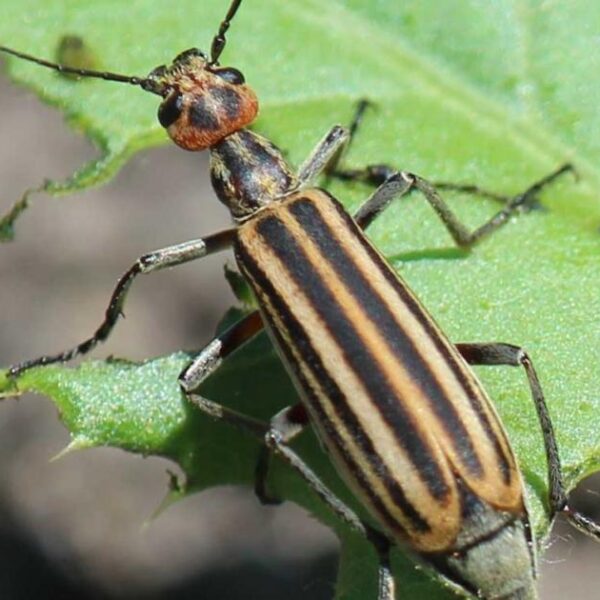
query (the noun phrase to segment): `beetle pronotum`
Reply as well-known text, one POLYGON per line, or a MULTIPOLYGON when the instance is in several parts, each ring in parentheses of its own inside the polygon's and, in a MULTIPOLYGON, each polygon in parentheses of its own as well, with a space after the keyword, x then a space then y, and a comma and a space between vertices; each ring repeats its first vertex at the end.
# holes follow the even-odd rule
POLYGON ((393 200, 416 190, 426 198, 460 247, 469 247, 504 224, 519 209, 528 207, 543 187, 572 168, 567 164, 510 199, 492 219, 471 233, 462 225, 431 184, 416 175, 379 165, 348 171, 339 166, 342 149, 349 143, 366 105, 361 103, 350 130, 335 125, 295 173, 271 141, 245 128, 255 120, 259 101, 238 70, 218 65, 228 30, 242 0, 233 0, 212 42, 209 56, 194 48, 178 55, 170 67, 157 67, 146 78, 65 67, 4 47, 1 51, 62 72, 132 84, 162 97, 157 117, 175 143, 188 150, 209 149, 212 184, 218 197, 229 209, 236 226, 221 232, 143 255, 122 277, 115 288, 104 320, 93 336, 74 348, 13 366, 9 373, 14 377, 32 366, 67 361, 90 350, 109 336, 121 313, 128 289, 138 275, 185 263, 233 246, 238 264, 255 295, 260 307, 213 340, 180 375, 181 388, 192 403, 212 417, 228 421, 259 436, 265 444, 257 472, 256 492, 263 501, 270 501, 267 486, 269 458, 274 452, 294 468, 337 515, 372 541, 379 555, 379 600, 394 598, 394 582, 389 565, 389 548, 395 542, 409 549, 456 588, 482 598, 536 598, 536 553, 528 518, 521 475, 502 424, 469 364, 522 366, 526 372, 543 433, 548 463, 551 513, 563 512, 574 525, 600 540, 600 527, 568 507, 553 429, 533 363, 521 348, 508 344, 452 344, 398 276, 362 233, 393 200), (297 388, 303 403, 284 409, 266 424, 199 395, 199 386, 231 353, 266 327, 297 388), (379 526, 372 528, 330 492, 288 444, 310 421, 346 482, 379 526), (345 179, 359 178, 378 187, 352 218, 327 191, 309 186, 323 172, 345 179))

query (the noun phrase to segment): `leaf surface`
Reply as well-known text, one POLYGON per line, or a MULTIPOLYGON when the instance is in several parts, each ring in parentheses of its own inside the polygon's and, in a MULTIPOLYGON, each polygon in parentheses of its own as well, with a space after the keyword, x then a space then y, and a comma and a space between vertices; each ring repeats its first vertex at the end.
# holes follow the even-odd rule
MULTIPOLYGON (((351 167, 385 162, 434 180, 474 183, 507 194, 517 193, 567 160, 576 165, 581 177, 578 183, 567 177, 546 190, 541 198, 544 210, 521 216, 468 254, 453 249, 450 238, 422 199, 414 195, 395 204, 368 232, 454 341, 502 341, 526 346, 539 372, 554 421, 569 488, 600 466, 600 292, 600 201, 598 197, 600 150, 599 73, 600 61, 594 24, 600 21, 600 4, 586 0, 559 3, 392 1, 246 1, 231 28, 222 62, 240 67, 261 98, 262 113, 254 127, 286 150, 291 162, 298 164, 333 123, 349 121, 357 100, 367 97, 373 104, 346 160, 351 167)), ((178 354, 137 364, 120 361, 90 362, 79 368, 51 367, 29 371, 15 383, 0 379, 4 395, 29 390, 47 394, 56 404, 76 446, 107 445, 173 458, 187 474, 187 492, 225 483, 251 484, 258 444, 247 436, 198 414, 184 402, 175 379, 190 357, 178 354)), ((207 48, 226 3, 95 0, 86 4, 24 0, 0 5, 0 38, 4 44, 52 59, 64 35, 80 35, 102 68, 140 76, 192 45, 207 48)), ((46 188, 53 193, 68 192, 106 180, 136 151, 168 141, 155 119, 157 99, 136 89, 99 81, 73 81, 21 61, 9 60, 10 74, 64 111, 70 123, 93 139, 101 151, 98 160, 81 168, 68 182, 51 182, 46 188)), ((527 481, 534 529, 542 537, 549 528, 542 505, 547 491, 546 470, 541 437, 523 373, 515 368, 478 368, 478 372, 497 405, 518 454, 527 481)), ((204 395, 264 419, 295 399, 295 393, 268 340, 263 335, 229 360, 205 386, 204 395)), ((299 503, 338 531, 343 541, 338 597, 348 599, 375 597, 375 564, 373 551, 346 531, 288 469, 277 463, 271 481, 274 493, 299 503)), ((446 598, 454 596, 397 553, 393 562, 403 598, 446 598)), ((294 446, 334 490, 356 508, 309 431, 294 446)), ((460 196, 451 202, 466 223, 475 227, 498 210, 494 202, 460 196)), ((370 192, 361 184, 334 183, 331 190, 353 211, 370 192)))

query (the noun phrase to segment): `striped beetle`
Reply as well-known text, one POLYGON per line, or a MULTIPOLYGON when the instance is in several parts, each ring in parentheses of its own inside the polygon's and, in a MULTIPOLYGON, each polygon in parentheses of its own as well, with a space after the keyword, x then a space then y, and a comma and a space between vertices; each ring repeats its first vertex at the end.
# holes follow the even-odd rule
MULTIPOLYGON (((252 289, 260 307, 212 341, 180 375, 181 388, 191 401, 210 416, 236 424, 265 440, 257 472, 256 492, 262 501, 271 501, 266 484, 270 457, 275 452, 297 471, 338 516, 372 541, 379 555, 379 600, 390 600, 395 594, 389 563, 389 547, 398 542, 461 591, 487 599, 535 598, 536 557, 520 473, 502 423, 468 364, 521 365, 526 372, 543 433, 548 463, 551 513, 563 512, 574 525, 600 540, 600 527, 568 507, 554 434, 537 375, 526 352, 509 344, 451 344, 408 288, 362 233, 393 199, 416 190, 426 197, 458 245, 468 248, 504 224, 519 209, 528 207, 542 188, 572 167, 565 165, 512 199, 489 221, 471 233, 457 219, 432 185, 416 175, 378 164, 359 170, 344 170, 340 165, 343 148, 348 146, 367 105, 362 102, 349 129, 334 126, 296 173, 288 166, 281 152, 267 139, 247 129, 258 112, 258 100, 239 70, 218 65, 228 30, 242 0, 233 0, 207 55, 193 48, 177 56, 170 67, 157 67, 145 78, 61 66, 4 47, 0 50, 62 72, 133 84, 162 97, 157 117, 175 143, 188 150, 210 149, 212 183, 218 198, 230 209, 235 228, 143 255, 119 280, 101 326, 92 337, 68 351, 15 365, 10 371, 13 378, 32 366, 65 361, 86 353, 109 336, 121 313, 128 290, 138 275, 182 264, 233 246, 239 267, 252 289), (266 327, 298 390, 302 403, 280 411, 267 425, 199 395, 199 386, 232 352, 266 327), (348 486, 367 508, 379 528, 366 524, 327 489, 288 444, 310 421, 348 486), (361 179, 377 188, 352 219, 331 194, 309 185, 322 172, 344 179, 361 179)), ((451 188, 494 196, 476 188, 444 185, 451 188)))

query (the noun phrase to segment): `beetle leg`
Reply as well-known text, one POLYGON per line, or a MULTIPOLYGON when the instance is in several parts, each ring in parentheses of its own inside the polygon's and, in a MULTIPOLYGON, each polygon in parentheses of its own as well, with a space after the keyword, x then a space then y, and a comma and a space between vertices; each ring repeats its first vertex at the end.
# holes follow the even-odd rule
POLYGON ((565 164, 530 186, 523 192, 513 197, 505 204, 503 208, 483 224, 473 231, 469 231, 459 220, 431 184, 415 175, 415 188, 423 194, 442 221, 458 246, 463 247, 470 247, 508 222, 511 217, 522 210, 529 210, 543 188, 565 173, 573 171, 572 165, 565 164))
POLYGON ((208 376, 218 368, 224 358, 262 329, 262 319, 258 325, 259 314, 256 310, 209 343, 196 359, 180 374, 179 382, 184 392, 191 402, 211 417, 228 422, 261 439, 265 443, 257 464, 255 490, 260 500, 267 503, 273 503, 274 499, 266 491, 266 480, 271 454, 277 454, 301 476, 309 486, 331 509, 336 515, 354 530, 362 534, 372 542, 379 556, 378 576, 379 580, 379 591, 378 600, 394 600, 394 583, 389 564, 389 551, 390 543, 385 536, 361 521, 357 515, 330 491, 309 466, 289 447, 288 443, 300 433, 309 420, 302 404, 284 408, 267 423, 203 397, 197 393, 197 388, 208 376))
MULTIPOLYGON (((345 145, 334 157, 327 166, 327 173, 329 177, 334 177, 342 180, 351 181, 357 180, 373 186, 380 186, 391 176, 399 170, 387 164, 374 164, 358 169, 349 169, 340 167, 343 158, 350 148, 363 121, 365 111, 372 103, 366 99, 362 99, 357 103, 354 115, 348 127, 349 136, 345 145)), ((512 200, 511 196, 494 192, 473 184, 460 184, 442 181, 436 181, 431 184, 438 190, 451 191, 474 195, 506 204, 512 200)), ((569 171, 576 172, 571 164, 565 164, 556 171, 536 183, 533 187, 537 187, 537 193, 553 179, 564 172, 569 171)), ((527 203, 530 208, 532 203, 527 203)))
POLYGON ((16 377, 29 368, 54 363, 62 363, 89 352, 99 343, 104 341, 108 338, 122 313, 127 294, 135 278, 140 275, 190 262, 229 247, 233 240, 235 229, 228 229, 206 237, 156 250, 140 257, 120 278, 114 290, 105 313, 104 320, 91 337, 70 349, 54 355, 47 355, 13 365, 9 370, 9 376, 16 377))
MULTIPOLYGON (((204 412, 213 417, 223 418, 249 432, 263 438, 269 429, 275 428, 280 432, 282 440, 287 443, 299 434, 308 422, 308 416, 302 404, 287 407, 278 413, 271 419, 270 424, 248 417, 205 398, 197 393, 199 386, 221 365, 222 361, 234 351, 261 331, 264 326, 260 313, 256 310, 228 329, 207 345, 191 364, 186 367, 179 377, 180 384, 190 401, 204 412)), ((270 495, 267 489, 267 482, 272 453, 268 446, 264 445, 260 449, 255 472, 255 493, 262 504, 280 504, 280 500, 270 495)))
MULTIPOLYGON (((299 403, 294 405, 286 407, 271 419, 270 424, 270 429, 276 429, 280 432, 282 441, 287 444, 298 435, 301 433, 309 421, 307 412, 303 404, 299 403)), ((268 446, 265 445, 261 447, 255 471, 255 493, 261 503, 267 505, 271 505, 280 504, 282 501, 269 493, 267 483, 272 457, 272 452, 268 446)))
POLYGON ((290 416, 295 407, 289 407, 278 413, 269 424, 207 399, 198 394, 196 388, 206 378, 220 365, 220 354, 216 349, 220 343, 218 337, 206 347, 195 361, 181 373, 179 381, 186 396, 201 410, 213 418, 225 421, 261 438, 269 452, 278 454, 295 470, 296 470, 324 502, 331 507, 334 512, 354 529, 366 535, 366 528, 357 516, 336 497, 320 480, 317 476, 286 443, 301 432, 303 426, 300 420, 296 423, 292 423, 290 416))
MULTIPOLYGON (((278 413, 267 423, 224 406, 200 395, 197 390, 201 383, 218 368, 224 358, 262 329, 262 319, 260 328, 252 326, 259 313, 255 311, 209 343, 199 355, 180 375, 179 382, 184 392, 191 402, 211 417, 226 421, 248 432, 258 436, 262 439, 269 454, 274 452, 281 455, 335 511, 339 515, 356 529, 364 529, 358 518, 326 489, 318 478, 288 446, 288 442, 301 432, 308 419, 304 409, 297 406, 287 407, 278 413), (227 342, 236 339, 236 344, 227 342)), ((264 456, 257 469, 263 481, 257 481, 256 486, 260 497, 265 488, 264 480, 268 469, 268 461, 264 456)))
MULTIPOLYGON (((329 176, 346 181, 360 181, 369 185, 376 186, 380 186, 391 176, 399 171, 392 166, 385 164, 373 164, 363 168, 355 169, 348 169, 334 170, 329 176)), ((436 190, 451 191, 477 196, 505 204, 509 202, 512 197, 508 195, 495 192, 473 184, 464 184, 441 181, 435 181, 431 184, 436 190)))
POLYGON ((260 332, 265 327, 258 310, 254 310, 213 339, 182 372, 179 377, 180 384, 184 392, 189 395, 194 393, 203 381, 219 367, 223 360, 260 332))
POLYGON ((297 174, 300 187, 308 186, 319 174, 325 170, 338 153, 342 151, 348 140, 349 134, 347 129, 339 125, 335 125, 318 143, 304 163, 300 167, 297 174))
POLYGON ((386 541, 380 548, 376 543, 375 546, 379 556, 378 577, 378 600, 395 600, 395 581, 391 569, 389 553, 390 543, 386 541))
POLYGON ((393 199, 402 197, 414 190, 414 181, 412 176, 400 172, 396 172, 389 177, 385 182, 376 189, 373 193, 359 208, 354 214, 353 217, 356 222, 362 229, 366 229, 389 205, 393 199))
MULTIPOLYGON (((380 186, 390 177, 398 172, 394 167, 384 164, 375 164, 359 169, 345 169, 340 167, 343 158, 349 150, 363 121, 366 110, 372 105, 368 99, 361 99, 357 104, 353 117, 348 127, 349 136, 345 145, 336 154, 327 166, 327 176, 349 181, 358 180, 373 186, 380 186)), ((510 201, 510 196, 499 194, 471 184, 459 184, 437 181, 432 184, 436 189, 452 191, 475 195, 504 203, 510 201)))
MULTIPOLYGON (((390 569, 389 552, 391 544, 388 538, 362 521, 357 515, 326 487, 314 472, 287 444, 285 439, 286 433, 278 430, 272 421, 271 426, 265 437, 266 446, 273 452, 277 454, 303 478, 309 486, 335 514, 355 531, 366 537, 373 545, 378 555, 378 600, 394 600, 395 594, 395 583, 390 569)), ((293 407, 282 412, 295 409, 293 407)), ((274 418, 277 419, 281 413, 274 418)))
MULTIPOLYGON (((471 231, 462 223, 439 194, 434 185, 414 174, 398 171, 389 173, 384 181, 373 194, 359 209, 355 216, 358 223, 365 229, 389 204, 395 195, 401 197, 414 190, 420 191, 435 211, 458 246, 465 248, 469 248, 506 223, 512 216, 520 211, 529 209, 534 203, 537 196, 544 187, 565 173, 574 170, 570 164, 566 164, 532 185, 522 193, 508 199, 503 208, 484 224, 471 231), (397 186, 396 178, 402 177, 410 186, 405 189, 400 190, 395 194, 384 194, 383 190, 390 185, 397 186)), ((460 188, 472 188, 472 186, 456 186, 460 188)), ((443 184, 447 190, 451 184, 443 184)))
POLYGON ((522 366, 525 370, 528 379, 532 397, 537 413, 543 436, 548 469, 550 518, 554 517, 557 512, 562 512, 575 527, 600 542, 600 525, 569 507, 563 477, 559 453, 554 430, 544 397, 540 382, 529 355, 521 347, 503 343, 459 343, 454 346, 470 365, 495 365, 522 366))
MULTIPOLYGON (((348 137, 345 144, 337 149, 325 168, 326 180, 326 184, 333 177, 344 179, 339 167, 342 162, 344 157, 348 152, 356 136, 356 134, 363 120, 365 112, 372 104, 366 99, 361 99, 357 104, 353 117, 348 127, 348 137)), ((381 182, 374 184, 379 186, 381 182)))

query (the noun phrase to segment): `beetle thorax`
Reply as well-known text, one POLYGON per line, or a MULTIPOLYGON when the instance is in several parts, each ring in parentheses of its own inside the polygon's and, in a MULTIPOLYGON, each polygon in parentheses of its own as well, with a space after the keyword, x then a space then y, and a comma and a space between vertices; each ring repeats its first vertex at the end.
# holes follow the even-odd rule
POLYGON ((235 220, 244 220, 266 205, 297 189, 298 183, 296 176, 285 160, 280 150, 266 138, 248 130, 240 130, 210 148, 210 168, 212 184, 219 199, 227 206, 235 220))

